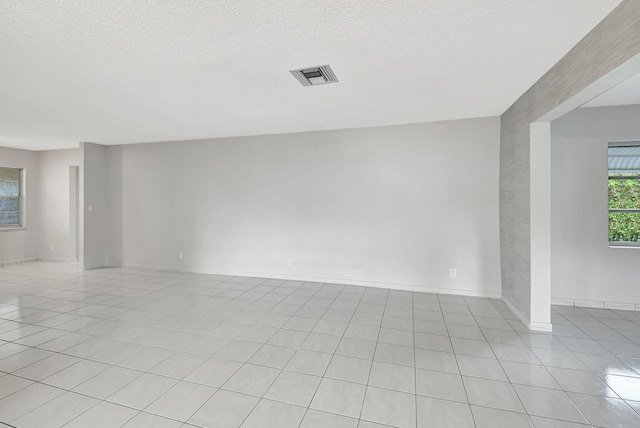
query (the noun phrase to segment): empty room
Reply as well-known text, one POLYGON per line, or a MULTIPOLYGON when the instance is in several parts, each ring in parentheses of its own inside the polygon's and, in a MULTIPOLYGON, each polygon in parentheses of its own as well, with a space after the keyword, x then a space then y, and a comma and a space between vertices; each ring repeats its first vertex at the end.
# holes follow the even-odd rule
POLYGON ((640 427, 640 0, 361 0, 345 1, 111 0, 5 0, 0 3, 0 428, 531 428, 640 427))

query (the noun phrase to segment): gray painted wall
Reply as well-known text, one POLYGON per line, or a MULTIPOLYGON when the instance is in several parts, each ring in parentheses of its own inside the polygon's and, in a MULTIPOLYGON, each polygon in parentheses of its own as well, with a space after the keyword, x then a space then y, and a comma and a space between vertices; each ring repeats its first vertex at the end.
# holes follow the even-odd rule
POLYGON ((195 141, 131 145, 109 148, 113 159, 111 183, 121 180, 122 219, 123 259, 125 265, 156 266, 173 269, 393 286, 404 288, 492 296, 500 296, 498 220, 498 165, 499 121, 497 117, 402 126, 195 141), (449 267, 457 268, 457 279, 449 278, 449 267), (184 259, 178 259, 178 252, 184 252, 184 259), (293 266, 288 265, 288 258, 293 258, 293 266))
POLYGON ((608 244, 607 173, 607 147, 609 141, 640 140, 640 106, 633 106, 578 109, 552 122, 552 260, 551 264, 552 298, 570 301, 580 301, 624 303, 635 309, 635 304, 640 304, 640 291, 636 280, 640 275, 640 249, 630 248, 610 248, 608 244))
POLYGON ((622 3, 550 70, 511 106, 501 117, 500 174, 500 223, 502 290, 504 299, 526 318, 531 318, 531 266, 530 177, 530 124, 640 52, 640 1, 627 0, 622 3))
POLYGON ((43 151, 39 152, 6 148, 0 147, 0 165, 26 168, 26 192, 27 198, 25 202, 26 228, 17 230, 0 230, 0 263, 6 263, 39 258, 65 260, 75 259, 75 246, 71 235, 69 206, 70 202, 69 181, 69 166, 79 165, 81 152, 77 150, 43 151), (50 250, 52 244, 54 249, 50 250))
POLYGON ((25 229, 5 230, 0 229, 0 263, 20 262, 26 259, 38 258, 38 231, 39 227, 38 190, 39 173, 38 162, 38 153, 36 152, 0 147, 0 166, 22 168, 26 169, 26 184, 25 219, 25 229))
POLYGON ((80 166, 81 154, 79 148, 69 150, 62 150, 37 152, 39 160, 39 204, 41 208, 39 214, 40 225, 38 254, 40 258, 63 260, 75 260, 76 249, 75 238, 72 224, 73 214, 70 209, 72 198, 70 190, 70 166, 80 166))
POLYGON ((118 237, 121 233, 118 213, 111 207, 111 203, 119 198, 119 179, 111 173, 111 151, 115 149, 96 144, 82 143, 83 159, 80 168, 80 204, 82 211, 80 216, 81 244, 81 264, 85 269, 89 269, 106 266, 118 266, 120 261, 120 251, 118 237))

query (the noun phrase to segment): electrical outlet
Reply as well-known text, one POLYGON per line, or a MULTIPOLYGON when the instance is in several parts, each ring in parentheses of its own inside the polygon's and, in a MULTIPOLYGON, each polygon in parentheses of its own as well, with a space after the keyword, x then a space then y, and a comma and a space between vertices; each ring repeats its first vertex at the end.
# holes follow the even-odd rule
POLYGON ((87 207, 87 211, 90 212, 94 211, 93 210, 93 205, 88 205, 87 207))
POLYGON ((457 269, 453 268, 450 268, 449 273, 450 273, 450 277, 452 278, 456 278, 457 276, 457 269))
POLYGON ((287 261, 288 266, 293 266, 294 262, 294 259, 292 258, 288 258, 287 261))
POLYGON ((50 244, 49 248, 50 246, 50 251, 53 252, 54 250, 54 246, 55 245, 51 244, 50 244))
POLYGON ((184 255, 182 251, 181 251, 179 252, 178 253, 178 259, 182 260, 184 257, 184 255))

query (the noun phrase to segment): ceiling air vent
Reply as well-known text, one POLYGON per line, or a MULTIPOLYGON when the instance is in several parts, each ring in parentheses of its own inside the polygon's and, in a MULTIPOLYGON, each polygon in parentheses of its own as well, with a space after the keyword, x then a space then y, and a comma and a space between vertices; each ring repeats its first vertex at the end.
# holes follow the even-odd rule
POLYGON ((332 83, 337 83, 338 79, 329 65, 322 66, 318 66, 306 68, 298 70, 291 70, 292 75, 304 86, 314 86, 332 83))

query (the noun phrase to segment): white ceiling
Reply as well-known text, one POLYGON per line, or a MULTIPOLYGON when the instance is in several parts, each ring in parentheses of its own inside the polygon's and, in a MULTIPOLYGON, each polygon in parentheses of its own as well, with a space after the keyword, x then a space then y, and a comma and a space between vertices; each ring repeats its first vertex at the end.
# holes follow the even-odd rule
POLYGON ((36 149, 75 147, 79 141, 114 144, 348 128, 499 115, 614 8, 621 0, 386 0, 108 0, 3 0, 0 4, 0 146, 36 149), (329 63, 334 69, 341 83, 316 87, 302 87, 287 70, 329 63))
POLYGON ((638 74, 633 77, 621 83, 590 101, 583 105, 582 107, 598 107, 615 106, 640 104, 640 74, 638 74))

